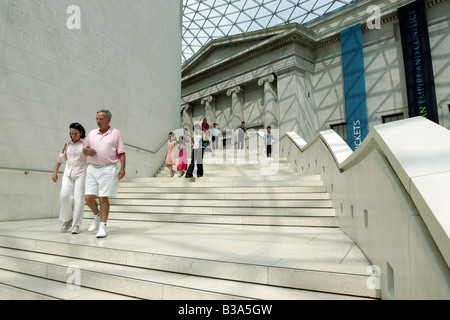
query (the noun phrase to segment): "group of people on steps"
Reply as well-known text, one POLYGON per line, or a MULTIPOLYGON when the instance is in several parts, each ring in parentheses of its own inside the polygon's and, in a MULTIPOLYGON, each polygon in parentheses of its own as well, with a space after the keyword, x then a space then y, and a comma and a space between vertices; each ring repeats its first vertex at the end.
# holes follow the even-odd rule
MULTIPOLYGON (((168 149, 165 158, 165 164, 169 171, 168 177, 174 177, 174 166, 176 165, 177 151, 178 148, 179 163, 176 170, 180 172, 178 177, 182 177, 185 173, 187 178, 191 178, 196 164, 197 164, 197 177, 202 177, 204 173, 203 170, 203 160, 204 152, 208 149, 210 135, 212 142, 212 149, 218 149, 219 136, 220 132, 217 123, 214 123, 211 129, 205 117, 201 125, 197 124, 193 126, 193 137, 190 137, 188 129, 184 129, 183 137, 180 138, 180 143, 177 142, 177 138, 173 132, 168 133, 168 149), (192 159, 188 168, 187 157, 189 147, 192 148, 192 159)), ((242 121, 241 126, 238 130, 238 149, 242 150, 244 147, 244 142, 247 130, 245 126, 245 121, 242 121)), ((267 127, 267 132, 264 139, 266 147, 267 157, 271 157, 272 150, 271 149, 273 140, 270 126, 267 127)))

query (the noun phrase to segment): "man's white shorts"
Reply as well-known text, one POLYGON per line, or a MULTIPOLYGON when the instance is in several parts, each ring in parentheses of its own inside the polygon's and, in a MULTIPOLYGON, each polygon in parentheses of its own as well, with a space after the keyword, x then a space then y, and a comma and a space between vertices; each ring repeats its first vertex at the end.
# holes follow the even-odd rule
POLYGON ((109 165, 102 167, 94 167, 93 165, 89 165, 87 169, 85 189, 85 195, 95 195, 99 197, 116 197, 118 190, 118 168, 117 163, 113 165, 109 165))

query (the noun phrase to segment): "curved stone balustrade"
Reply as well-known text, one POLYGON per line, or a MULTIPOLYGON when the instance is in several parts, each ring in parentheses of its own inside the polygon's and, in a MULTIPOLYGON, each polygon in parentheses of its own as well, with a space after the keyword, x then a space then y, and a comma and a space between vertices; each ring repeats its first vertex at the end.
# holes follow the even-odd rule
POLYGON ((354 153, 333 130, 322 131, 310 144, 294 133, 288 132, 280 142, 280 154, 290 159, 299 174, 322 174, 330 190, 339 221, 339 225, 360 247, 380 274, 379 283, 382 299, 449 299, 450 295, 450 197, 450 131, 422 117, 418 117, 381 125, 374 126, 362 145, 354 153))

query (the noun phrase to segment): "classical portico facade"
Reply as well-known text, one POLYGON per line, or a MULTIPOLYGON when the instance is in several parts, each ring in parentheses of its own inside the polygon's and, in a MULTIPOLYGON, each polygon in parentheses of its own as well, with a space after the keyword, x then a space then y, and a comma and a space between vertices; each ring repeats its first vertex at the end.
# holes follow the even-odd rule
POLYGON ((264 129, 268 126, 275 128, 283 127, 285 132, 297 127, 297 120, 289 119, 281 116, 280 112, 292 112, 287 104, 292 103, 289 99, 291 92, 296 87, 291 85, 291 81, 298 78, 303 79, 305 71, 299 65, 303 65, 312 70, 307 59, 298 60, 294 55, 296 48, 305 42, 311 48, 302 33, 303 28, 298 25, 291 25, 220 40, 208 50, 208 47, 195 56, 200 61, 189 60, 184 69, 182 83, 183 90, 181 116, 181 125, 190 129, 192 125, 207 118, 209 124, 217 123, 222 132, 240 127, 242 120, 246 122, 246 128, 264 129), (209 66, 211 60, 218 61, 216 65, 209 66))
MULTIPOLYGON (((305 25, 291 24, 224 38, 211 41, 185 63, 182 70, 182 103, 183 107, 181 125, 188 127, 206 117, 210 126, 216 121, 223 134, 228 129, 237 129, 244 120, 248 128, 264 129, 268 126, 278 129, 280 135, 293 130, 307 141, 311 141, 320 131, 341 126, 345 131, 346 116, 341 41, 340 31, 361 23, 363 43, 369 128, 391 118, 409 118, 397 8, 412 1, 408 0, 396 1, 378 0, 362 2, 356 5, 347 7, 305 25), (381 14, 378 29, 368 23, 372 13, 368 9, 369 5, 379 6, 381 14)), ((426 1, 436 86, 436 95, 440 108, 439 112, 440 124, 450 129, 450 96, 444 88, 446 81, 444 74, 448 74, 448 60, 440 58, 447 53, 449 41, 441 11, 449 6, 448 1, 426 1)))

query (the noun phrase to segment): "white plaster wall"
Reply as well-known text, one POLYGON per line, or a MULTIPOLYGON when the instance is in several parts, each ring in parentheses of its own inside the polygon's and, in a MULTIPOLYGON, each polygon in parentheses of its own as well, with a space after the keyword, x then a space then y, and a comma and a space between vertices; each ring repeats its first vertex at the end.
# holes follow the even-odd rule
POLYGON ((280 149, 281 156, 287 156, 301 174, 322 174, 326 182, 336 210, 340 228, 352 237, 368 258, 381 271, 380 286, 382 299, 450 299, 450 272, 448 267, 450 259, 450 225, 448 215, 450 203, 446 194, 450 192, 448 159, 450 155, 448 147, 450 134, 448 130, 419 117, 375 127, 373 131, 354 154, 333 130, 324 131, 308 144, 300 142, 296 144, 289 138, 282 138, 280 149), (408 132, 409 138, 399 136, 397 132, 408 132), (431 141, 439 142, 434 145, 431 141))
POLYGON ((157 149, 167 137, 168 132, 178 127, 181 89, 181 1, 107 0, 62 0, 58 1, 44 0, 2 0, 0 4, 0 165, 0 201, 8 205, 2 205, 0 220, 54 217, 59 213, 58 195, 60 185, 55 185, 51 180, 51 172, 56 162, 57 155, 68 138, 69 124, 76 121, 81 123, 87 131, 96 128, 95 116, 98 109, 107 108, 114 114, 111 125, 121 130, 126 145, 127 159, 127 177, 153 175, 163 162, 166 149, 157 149), (69 5, 78 5, 81 10, 81 30, 69 30, 65 24, 70 15, 66 11, 69 5), (24 174, 28 170, 15 170, 19 168, 39 170, 24 174))

